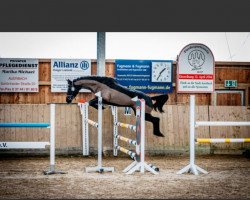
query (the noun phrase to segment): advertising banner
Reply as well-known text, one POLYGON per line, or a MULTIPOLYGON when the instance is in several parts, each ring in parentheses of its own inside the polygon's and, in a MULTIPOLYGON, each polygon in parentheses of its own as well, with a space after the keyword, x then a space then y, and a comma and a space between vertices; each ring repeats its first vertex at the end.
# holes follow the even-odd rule
MULTIPOLYGON (((91 61, 89 58, 88 60, 84 59, 52 59, 51 62, 51 92, 67 92, 67 79, 73 80, 82 76, 87 76, 91 75, 91 61)), ((89 92, 89 90, 82 89, 80 92, 89 92)))
POLYGON ((179 55, 178 59, 177 68, 177 93, 211 93, 214 91, 215 75, 214 76, 215 71, 214 70, 215 66, 214 57, 210 49, 206 46, 202 44, 189 44, 183 48, 179 55))
POLYGON ((1 58, 0 61, 0 92, 39 92, 38 79, 38 59, 19 59, 1 58))
POLYGON ((172 92, 172 61, 164 60, 115 60, 115 77, 118 82, 122 85, 128 87, 126 88, 138 90, 147 93, 168 93, 172 92))

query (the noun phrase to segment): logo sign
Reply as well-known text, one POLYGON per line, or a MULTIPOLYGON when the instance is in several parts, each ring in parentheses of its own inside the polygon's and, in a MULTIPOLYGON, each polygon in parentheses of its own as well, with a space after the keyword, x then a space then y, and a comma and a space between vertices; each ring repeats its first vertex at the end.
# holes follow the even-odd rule
POLYGON ((116 79, 121 85, 125 86, 130 89, 134 90, 138 90, 143 92, 154 93, 168 93, 172 92, 172 82, 173 78, 172 73, 172 61, 166 60, 116 60, 115 63, 116 69, 115 73, 116 79))
MULTIPOLYGON (((67 92, 67 79, 73 80, 82 76, 86 76, 91 75, 91 60, 75 59, 52 59, 51 62, 51 91, 54 92, 67 92)), ((80 92, 89 92, 89 90, 82 89, 80 92)))
POLYGON ((82 61, 80 64, 80 68, 83 70, 87 70, 88 69, 90 65, 89 62, 85 61, 82 61))
POLYGON ((131 115, 131 108, 129 107, 125 107, 124 110, 124 115, 131 115))
POLYGON ((224 85, 226 87, 237 87, 237 80, 225 80, 224 85))
POLYGON ((5 59, 0 59, 0 92, 39 92, 38 79, 38 59, 12 59, 3 58, 5 59))
POLYGON ((203 44, 195 43, 194 44, 190 44, 184 47, 180 53, 178 59, 177 68, 178 66, 177 73, 177 93, 212 93, 214 90, 214 82, 215 84, 214 77, 215 77, 214 72, 215 63, 214 61, 214 57, 210 49, 203 44))

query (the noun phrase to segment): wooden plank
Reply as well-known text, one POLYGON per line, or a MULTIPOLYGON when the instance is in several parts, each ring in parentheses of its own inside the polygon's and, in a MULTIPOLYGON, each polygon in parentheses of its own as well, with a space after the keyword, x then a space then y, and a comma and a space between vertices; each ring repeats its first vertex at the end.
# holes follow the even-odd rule
MULTIPOLYGON (((89 138, 91 142, 91 146, 93 150, 97 151, 98 149, 98 132, 97 128, 93 127, 94 126, 89 125, 89 138)), ((98 122, 98 111, 92 107, 89 107, 89 119, 94 120, 92 121, 98 122)))
MULTIPOLYGON (((207 106, 196 106, 196 121, 209 121, 209 107, 207 106)), ((210 131, 209 133, 210 128, 206 126, 200 126, 202 127, 195 128, 195 138, 210 138, 210 131)), ((204 144, 198 144, 196 148, 199 152, 199 150, 201 151, 206 150, 208 152, 210 150, 211 146, 211 144, 206 144, 202 143, 204 144)))
POLYGON ((50 62, 46 63, 45 62, 43 63, 39 63, 39 81, 50 81, 51 79, 51 67, 50 69, 51 64, 50 62))
POLYGON ((51 86, 51 82, 49 81, 39 81, 39 86, 51 86))
POLYGON ((61 137, 60 138, 61 143, 60 146, 62 148, 67 149, 68 146, 67 145, 68 132, 71 131, 67 129, 69 129, 68 123, 69 125, 68 120, 68 116, 70 115, 70 111, 69 107, 68 107, 65 105, 60 105, 61 115, 61 121, 60 121, 62 128, 60 134, 61 137))
MULTIPOLYGON (((0 122, 6 122, 5 119, 5 113, 4 115, 5 110, 4 107, 5 109, 5 104, 3 105, 4 104, 0 104, 0 122)), ((2 128, 0 130, 0 140, 2 140, 2 141, 6 138, 3 136, 5 136, 4 132, 5 130, 6 129, 2 128)))
POLYGON ((168 141, 168 148, 172 148, 174 145, 174 139, 175 129, 173 119, 174 121, 173 116, 173 107, 175 107, 171 105, 168 107, 167 120, 167 125, 168 141))
MULTIPOLYGON (((168 107, 170 106, 164 105, 163 108, 164 112, 165 113, 160 115, 160 129, 162 133, 165 137, 163 138, 159 138, 156 140, 158 140, 162 141, 160 148, 159 147, 159 146, 156 141, 155 143, 154 148, 155 151, 160 150, 167 150, 169 147, 168 142, 169 132, 168 128, 169 120, 166 114, 168 111, 168 107)), ((156 136, 153 136, 153 138, 156 138, 156 136)), ((149 143, 151 142, 149 141, 148 141, 149 143)))
MULTIPOLYGON (((27 117, 26 119, 27 115, 27 112, 25 104, 21 104, 23 105, 20 105, 21 109, 21 114, 19 123, 20 122, 25 122, 23 123, 27 122, 27 117)), ((25 141, 27 137, 26 134, 27 132, 27 128, 18 128, 18 132, 20 135, 21 141, 25 141)))
POLYGON ((39 104, 39 103, 44 104, 45 104, 45 87, 43 86, 39 86, 39 97, 36 99, 38 99, 36 103, 39 104))
POLYGON ((75 140, 74 138, 76 134, 74 131, 76 130, 73 118, 74 113, 73 115, 73 113, 74 105, 70 104, 72 105, 63 105, 63 107, 65 110, 65 115, 66 131, 66 142, 65 147, 70 148, 74 147, 74 140, 75 140))
POLYGON ((76 143, 75 143, 78 148, 82 149, 82 119, 81 121, 82 117, 80 111, 80 109, 78 105, 75 105, 75 112, 73 112, 75 119, 74 117, 76 129, 76 143))
MULTIPOLYGON (((40 105, 42 107, 40 108, 44 110, 44 117, 43 122, 46 122, 50 124, 50 105, 44 104, 40 105)), ((43 133, 44 137, 44 141, 50 141, 50 128, 45 128, 47 129, 40 129, 43 133)), ((57 120, 57 116, 55 114, 55 121, 57 120)), ((55 135, 57 131, 55 128, 55 135)), ((55 106, 55 109, 57 109, 56 107, 58 106, 55 106)), ((55 140, 57 139, 56 137, 55 140)))
POLYGON ((180 123, 179 119, 178 106, 172 106, 173 108, 173 116, 172 114, 173 120, 173 143, 172 148, 176 150, 178 150, 180 147, 180 126, 179 128, 180 123))
MULTIPOLYGON (((244 121, 242 115, 244 111, 244 110, 238 108, 242 108, 240 106, 234 107, 222 106, 218 106, 216 107, 211 107, 211 122, 212 120, 219 121, 244 121)), ((212 131, 211 137, 214 138, 238 138, 243 136, 245 131, 247 137, 249 137, 248 132, 247 133, 248 128, 246 127, 234 126, 230 127, 211 127, 211 133, 212 131), (216 134, 214 133, 212 132, 216 132, 216 134)), ((229 144, 214 144, 214 147, 222 152, 230 153, 233 150, 238 150, 242 149, 243 145, 244 144, 235 144, 231 143, 229 144)))
MULTIPOLYGON (((21 122, 22 118, 21 120, 21 111, 22 111, 20 106, 18 105, 11 105, 14 107, 15 113, 15 118, 13 118, 13 122, 21 122)), ((17 128, 15 129, 16 133, 14 141, 21 141, 21 137, 22 133, 20 133, 20 129, 17 128)))
MULTIPOLYGON (((24 105, 25 108, 24 108, 26 112, 26 121, 24 122, 33 122, 33 108, 32 110, 33 105, 27 106, 29 105, 24 105)), ((34 141, 33 138, 33 132, 35 128, 27 128, 25 134, 24 138, 26 138, 22 141, 34 141)))
MULTIPOLYGON (((40 105, 38 106, 37 107, 37 115, 38 115, 37 119, 38 121, 36 122, 43 122, 45 121, 44 116, 44 110, 42 106, 40 105)), ((39 128, 37 129, 38 141, 44 141, 45 135, 44 137, 44 132, 40 130, 42 129, 39 128)))
POLYGON ((165 136, 165 137, 159 137, 154 135, 153 133, 154 129, 153 131, 153 126, 151 122, 148 123, 150 123, 152 128, 150 132, 149 134, 148 132, 149 137, 148 140, 149 138, 148 142, 150 142, 150 140, 153 140, 154 141, 153 146, 154 144, 153 148, 154 146, 153 150, 156 151, 163 151, 165 148, 165 139, 167 138, 165 138, 167 133, 166 134, 165 128, 166 118, 164 118, 162 114, 159 112, 157 112, 153 111, 152 114, 155 117, 159 117, 160 119, 160 130, 165 136))
POLYGON ((174 107, 178 108, 177 109, 176 114, 176 119, 173 119, 179 124, 175 125, 178 126, 178 138, 176 142, 179 149, 180 148, 186 148, 185 143, 185 134, 187 134, 186 130, 185 129, 185 118, 186 116, 184 106, 178 105, 174 107))
POLYGON ((229 66, 236 67, 234 66, 240 67, 237 65, 244 66, 250 66, 250 63, 248 62, 235 62, 227 61, 229 62, 225 61, 216 61, 215 63, 216 67, 220 67, 222 64, 222 66, 231 67, 229 66))
POLYGON ((113 144, 113 130, 112 132, 113 124, 113 120, 111 112, 111 108, 109 107, 104 110, 103 111, 103 124, 102 122, 103 130, 102 128, 103 132, 103 152, 112 150, 113 144))
MULTIPOLYGON (((225 127, 218 127, 214 126, 216 127, 210 127, 210 134, 211 138, 226 138, 226 131, 225 127)), ((221 120, 221 121, 223 120, 223 116, 220 116, 218 112, 218 106, 210 106, 209 109, 210 109, 209 111, 210 117, 210 121, 216 121, 221 120)), ((216 149, 221 148, 220 144, 212 144, 210 149, 214 151, 216 149)))
POLYGON ((51 98, 50 88, 48 87, 44 87, 45 92, 45 96, 46 97, 42 97, 42 100, 44 98, 44 103, 53 103, 51 102, 56 103, 57 103, 59 102, 52 101, 51 98))
MULTIPOLYGON (((40 111, 39 111, 41 106, 39 104, 37 105, 32 105, 32 111, 31 109, 32 114, 32 118, 31 122, 39 122, 39 115, 40 111)), ((40 129, 36 128, 34 129, 33 130, 32 135, 33 141, 39 141, 39 130, 40 129)))
POLYGON ((185 131, 184 134, 185 137, 184 138, 184 147, 188 147, 187 146, 189 147, 190 140, 189 133, 189 126, 190 122, 189 113, 190 111, 189 106, 183 106, 185 111, 184 115, 183 113, 184 120, 184 124, 183 122, 185 131))
MULTIPOLYGON (((19 105, 14 105, 13 107, 13 104, 8 105, 10 106, 10 113, 11 119, 10 119, 11 121, 9 122, 15 122, 16 120, 16 107, 19 105)), ((15 128, 11 128, 10 131, 10 135, 11 133, 10 139, 11 141, 15 141, 16 137, 16 130, 15 128)))
POLYGON ((56 117, 55 124, 55 135, 56 139, 55 144, 57 148, 62 148, 63 145, 62 140, 62 139, 65 135, 65 124, 63 120, 64 118, 64 116, 61 116, 65 113, 63 112, 62 111, 62 107, 64 106, 60 105, 56 105, 55 113, 56 117))
MULTIPOLYGON (((5 104, 4 111, 4 117, 6 122, 11 122, 11 115, 10 108, 11 110, 10 105, 10 104, 6 105, 5 104)), ((11 129, 9 128, 4 128, 4 137, 5 141, 10 141, 10 139, 11 129)))

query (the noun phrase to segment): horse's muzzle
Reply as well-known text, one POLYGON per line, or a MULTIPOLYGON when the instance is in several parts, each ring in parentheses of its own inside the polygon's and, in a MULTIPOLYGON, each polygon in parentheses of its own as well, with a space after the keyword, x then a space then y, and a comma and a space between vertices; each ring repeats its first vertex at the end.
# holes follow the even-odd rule
POLYGON ((66 97, 66 101, 67 103, 71 103, 74 97, 71 95, 66 97))

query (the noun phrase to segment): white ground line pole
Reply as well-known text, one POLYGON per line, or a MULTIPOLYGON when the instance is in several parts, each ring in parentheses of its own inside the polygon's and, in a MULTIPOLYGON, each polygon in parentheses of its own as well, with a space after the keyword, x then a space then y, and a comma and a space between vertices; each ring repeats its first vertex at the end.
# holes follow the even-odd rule
POLYGON ((190 121, 190 164, 185 167, 177 172, 177 174, 182 174, 186 172, 191 173, 195 174, 193 175, 198 175, 199 173, 197 172, 203 172, 201 173, 207 174, 208 172, 201 168, 196 165, 195 164, 195 95, 190 95, 190 117, 189 115, 190 121))

